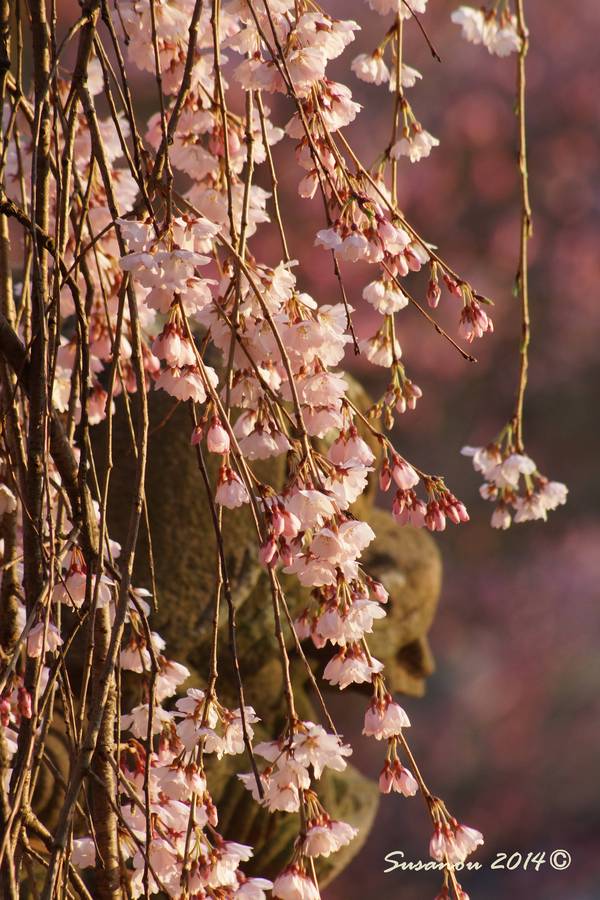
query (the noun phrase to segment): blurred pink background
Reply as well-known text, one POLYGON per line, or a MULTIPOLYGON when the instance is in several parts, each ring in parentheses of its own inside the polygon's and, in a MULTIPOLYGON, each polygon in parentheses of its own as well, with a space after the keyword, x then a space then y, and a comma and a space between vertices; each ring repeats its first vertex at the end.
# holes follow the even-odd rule
MULTIPOLYGON (((514 113, 515 58, 499 59, 465 42, 448 18, 456 3, 431 2, 423 21, 443 61, 435 63, 414 23, 406 26, 405 61, 422 71, 424 80, 407 93, 421 122, 442 142, 427 161, 400 165, 400 203, 406 214, 476 288, 494 299, 495 335, 476 344, 477 367, 464 362, 408 308, 401 316, 400 337, 408 372, 426 392, 419 408, 402 419, 396 435, 399 448, 425 468, 443 472, 471 512, 471 524, 438 537, 446 568, 441 608, 430 636, 438 665, 424 700, 406 700, 416 752, 433 790, 438 790, 461 819, 482 829, 487 841, 476 857, 485 867, 458 879, 473 898, 529 900, 589 900, 600 896, 598 757, 600 748, 599 654, 600 622, 600 478, 598 319, 600 272, 600 57, 597 50, 600 3, 582 0, 578 4, 526 2, 531 41, 528 69, 529 161, 535 232, 531 247, 531 293, 534 330, 525 434, 527 447, 543 472, 570 485, 569 504, 552 515, 549 522, 517 526, 507 533, 493 532, 487 524, 491 510, 477 495, 479 480, 459 451, 463 443, 487 443, 511 414, 515 384, 519 325, 512 286, 516 268, 519 208, 514 113), (557 850, 567 849, 574 860, 566 871, 556 871, 546 862, 538 871, 489 871, 496 852, 557 850)), ((370 896, 414 900, 435 896, 440 882, 438 872, 384 872, 384 854, 399 848, 411 860, 426 858, 427 817, 420 801, 383 797, 376 825, 360 855, 324 895, 329 900, 370 896)), ((354 97, 366 106, 352 135, 364 159, 371 160, 389 136, 391 109, 387 91, 352 80, 354 97)), ((357 742, 355 763, 375 777, 382 763, 379 748, 359 735, 363 698, 344 696, 336 703, 346 736, 357 742)), ((349 55, 372 50, 388 22, 369 15, 349 55)), ((356 307, 367 275, 345 267, 347 284, 356 307)), ((327 5, 344 18, 365 15, 357 2, 327 5)), ((446 294, 447 326, 454 336, 457 313, 446 294)), ((318 272, 311 287, 323 301, 318 272)))

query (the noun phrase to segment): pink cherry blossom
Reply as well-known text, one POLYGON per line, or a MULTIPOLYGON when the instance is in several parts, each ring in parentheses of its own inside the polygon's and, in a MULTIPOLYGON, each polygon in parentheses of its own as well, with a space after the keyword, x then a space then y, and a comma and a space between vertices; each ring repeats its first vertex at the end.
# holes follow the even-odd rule
POLYGON ((338 685, 341 691, 351 684, 369 683, 373 675, 382 671, 384 665, 374 658, 367 658, 362 648, 357 645, 349 645, 338 652, 329 662, 324 670, 323 677, 333 685, 338 685))
POLYGON ((383 58, 382 54, 378 53, 372 54, 359 54, 353 61, 351 67, 352 70, 360 80, 378 85, 388 81, 390 77, 390 73, 383 58))
POLYGON ((328 820, 321 824, 317 823, 309 825, 302 843, 302 850, 308 857, 327 857, 349 843, 358 833, 356 829, 344 822, 328 820))
POLYGON ((392 765, 387 760, 379 778, 379 788, 382 793, 387 793, 394 792, 399 793, 407 797, 414 796, 418 790, 418 783, 411 773, 396 760, 392 765))
POLYGON ((381 701, 373 700, 367 709, 364 723, 363 734, 374 737, 378 740, 387 739, 400 733, 403 728, 410 727, 410 721, 405 711, 396 703, 388 699, 381 701))
POLYGON ((53 623, 49 623, 39 622, 30 630, 27 640, 27 654, 32 657, 38 657, 43 655, 47 652, 54 652, 57 648, 63 644, 63 640, 58 629, 53 623))
POLYGON ((272 891, 273 897, 280 898, 280 900, 320 900, 320 894, 318 889, 313 880, 308 877, 305 872, 301 870, 296 866, 292 865, 285 869, 274 881, 272 891))
POLYGON ((217 503, 231 509, 236 508, 244 504, 249 502, 249 496, 245 486, 237 474, 229 466, 222 466, 220 471, 218 484, 215 499, 217 503))
POLYGON ((228 453, 230 449, 230 441, 229 434, 223 426, 218 418, 214 418, 207 432, 207 447, 209 451, 213 453, 224 454, 228 453))

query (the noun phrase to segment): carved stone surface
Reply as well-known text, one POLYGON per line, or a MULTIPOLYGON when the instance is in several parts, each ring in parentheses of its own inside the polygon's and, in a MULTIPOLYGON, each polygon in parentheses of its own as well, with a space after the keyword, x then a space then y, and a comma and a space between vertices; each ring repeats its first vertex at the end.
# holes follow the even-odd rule
MULTIPOLYGON (((189 443, 191 425, 186 407, 180 406, 173 411, 172 400, 159 392, 150 394, 151 428, 147 482, 147 496, 158 605, 152 617, 153 627, 166 639, 170 655, 192 667, 202 681, 206 676, 206 653, 209 646, 216 561, 216 547, 210 513, 195 455, 189 443)), ((438 549, 428 533, 410 528, 399 528, 388 512, 374 506, 374 490, 370 490, 352 510, 371 524, 377 536, 363 556, 366 571, 383 580, 391 595, 387 619, 376 623, 374 636, 370 639, 376 656, 385 657, 395 689, 416 695, 423 692, 425 677, 432 672, 433 661, 425 638, 435 613, 441 582, 441 564, 438 549)), ((223 511, 223 531, 226 536, 225 551, 236 609, 241 609, 255 590, 265 598, 258 610, 266 613, 265 628, 272 632, 270 594, 257 555, 256 537, 248 510, 223 511)), ((114 457, 117 463, 111 477, 109 524, 112 536, 122 540, 126 532, 135 466, 128 429, 119 426, 119 414, 115 423, 114 457)), ((153 589, 146 529, 141 534, 133 583, 153 589)), ((256 465, 257 474, 275 486, 283 477, 284 457, 256 465)), ((238 629, 260 627, 255 614, 239 614, 238 629)), ((239 647, 243 656, 246 643, 255 666, 254 635, 246 634, 239 647)), ((309 596, 288 579, 289 588, 298 605, 309 596)), ((211 478, 216 476, 217 463, 209 453, 205 455, 211 478)), ((95 445, 101 451, 103 440, 100 430, 95 445)))

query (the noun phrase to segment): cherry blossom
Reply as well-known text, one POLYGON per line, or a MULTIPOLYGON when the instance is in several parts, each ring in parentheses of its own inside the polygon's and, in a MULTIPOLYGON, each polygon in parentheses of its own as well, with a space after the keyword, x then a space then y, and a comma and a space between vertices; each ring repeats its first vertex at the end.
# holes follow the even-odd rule
MULTIPOLYGON (((360 501, 377 478, 396 525, 438 530, 468 522, 467 509, 444 481, 405 456, 395 417, 414 409, 423 392, 410 376, 418 347, 404 323, 414 315, 470 358, 439 325, 438 306, 458 303, 460 343, 492 334, 491 302, 451 267, 425 230, 422 237, 398 205, 406 163, 425 159, 441 142, 423 126, 407 95, 422 75, 406 61, 402 36, 427 9, 426 0, 367 0, 362 16, 385 15, 376 44, 348 52, 361 24, 293 0, 209 5, 170 0, 154 5, 124 0, 105 23, 122 52, 117 93, 101 44, 79 47, 71 85, 52 49, 51 104, 58 104, 46 189, 36 182, 47 110, 21 88, 7 93, 3 187, 12 228, 24 228, 26 256, 13 271, 16 319, 8 307, 6 329, 28 365, 8 371, 6 447, 0 463, 0 517, 12 557, 4 562, 17 602, 10 614, 21 641, 0 698, 0 720, 11 765, 23 767, 23 734, 46 740, 36 717, 46 716, 76 633, 92 624, 109 637, 109 653, 94 639, 76 717, 80 721, 65 803, 67 829, 43 864, 53 888, 65 894, 70 862, 101 877, 111 850, 80 797, 107 787, 79 776, 90 768, 79 754, 106 738, 95 726, 105 714, 117 749, 99 748, 119 766, 107 816, 130 895, 264 898, 319 898, 312 858, 328 857, 355 838, 355 828, 330 816, 317 795, 325 768, 343 773, 351 752, 328 717, 326 726, 299 718, 291 675, 298 641, 310 639, 325 655, 322 678, 341 689, 360 684, 371 695, 362 732, 387 749, 378 784, 383 794, 424 795, 434 828, 433 858, 459 863, 483 841, 479 832, 459 824, 425 785, 405 739, 410 719, 386 686, 382 663, 371 654, 369 639, 395 598, 366 569, 366 552, 377 536, 360 514, 360 501), (213 645, 203 671, 189 671, 154 629, 150 585, 132 584, 145 532, 163 511, 150 508, 144 482, 144 462, 163 426, 181 405, 186 408, 189 451, 207 479, 208 528, 219 548, 213 645), (228 519, 247 513, 255 552, 274 612, 286 702, 279 733, 254 735, 261 715, 243 697, 225 707, 216 661, 220 659, 219 603, 245 613, 226 570, 229 551, 228 519), (264 813, 296 814, 301 826, 283 871, 272 882, 243 872, 253 850, 221 833, 211 780, 225 757, 249 755, 253 769, 237 776, 264 813), (131 426, 130 457, 136 468, 129 532, 123 551, 111 533, 110 491, 89 432, 103 420, 111 436, 122 407, 131 426), (309 239, 334 265, 334 290, 312 283, 280 196, 279 162, 270 150, 281 141, 297 171, 291 188, 320 216, 309 239), (383 91, 392 124, 367 163, 358 158, 348 126, 362 117, 346 78, 349 73, 383 91), (364 411, 347 374, 354 353, 382 379, 381 396, 364 411), (43 410, 44 471, 36 482, 41 508, 33 515, 20 481, 35 480, 35 408, 43 410), (137 114, 134 70, 163 92, 145 125, 137 114), (53 241, 32 255, 29 209, 53 241), (161 391, 170 411, 162 422, 146 421, 153 391, 161 391), (50 300, 48 326, 40 331, 34 320, 36 291, 50 300), (48 363, 39 397, 33 377, 39 340, 48 363), (43 574, 32 597, 32 544, 43 574), (128 683, 119 715, 115 686, 128 683), (365 324, 355 331, 355 306, 365 324)), ((566 501, 567 487, 547 479, 525 453, 518 416, 490 446, 464 449, 483 478, 482 496, 494 503, 493 527, 541 519, 566 501)), ((523 50, 524 25, 505 3, 498 11, 461 7, 451 16, 468 40, 501 57, 523 50)), ((86 23, 71 39, 89 40, 86 23)), ((121 460, 106 458, 108 473, 121 460)))
POLYGON ((223 465, 220 470, 219 476, 219 480, 215 497, 217 503, 231 509, 239 507, 249 502, 249 496, 245 486, 239 477, 230 467, 223 465))
POLYGON ((93 839, 89 836, 84 838, 74 839, 71 854, 71 860, 73 864, 79 868, 86 868, 94 865, 96 858, 96 851, 93 839))
POLYGON ((214 417, 207 432, 206 438, 208 450, 213 453, 224 454, 228 453, 230 449, 230 441, 228 433, 221 423, 218 417, 214 417))
POLYGON ((412 132, 406 134, 398 141, 393 145, 390 151, 392 158, 399 159, 400 157, 407 156, 411 163, 417 162, 429 156, 432 149, 439 146, 439 140, 421 127, 413 126, 412 132))
POLYGON ((340 691, 352 684, 359 684, 371 681, 373 675, 382 671, 383 667, 381 662, 372 657, 367 657, 363 649, 358 644, 350 644, 339 651, 330 661, 325 668, 323 677, 333 685, 339 685, 340 691))
POLYGON ((351 66, 352 70, 360 80, 378 85, 390 80, 390 73, 380 52, 377 51, 372 54, 359 54, 353 61, 351 66))
POLYGON ((391 792, 399 793, 407 797, 414 796, 418 790, 418 783, 408 769, 402 766, 396 758, 392 765, 387 760, 379 778, 379 788, 382 793, 387 794, 391 792))
POLYGON ((437 824, 430 843, 430 854, 433 859, 439 862, 447 860, 450 864, 455 865, 464 862, 467 856, 471 855, 484 842, 482 834, 475 829, 459 824, 455 819, 451 819, 443 826, 437 824))
POLYGON ((308 826, 305 836, 302 842, 302 852, 311 857, 327 857, 349 843, 359 832, 347 823, 337 821, 333 821, 327 818, 322 824, 318 820, 308 826))
POLYGON ((33 627, 29 633, 27 641, 27 654, 32 657, 38 657, 48 652, 54 652, 57 648, 63 644, 63 640, 57 627, 52 623, 40 622, 33 627))
POLYGON ((274 880, 272 892, 274 897, 280 898, 280 900, 319 900, 320 894, 318 888, 312 879, 308 877, 305 871, 296 865, 290 865, 274 880))
POLYGON ((466 6, 461 6, 452 13, 451 18, 454 23, 462 27, 462 36, 468 41, 474 44, 483 44, 490 53, 503 57, 519 51, 521 44, 521 39, 518 33, 516 16, 510 14, 506 9, 498 14, 495 10, 487 11, 466 6))
POLYGON ((568 488, 560 482, 550 481, 538 471, 535 462, 525 454, 515 451, 511 445, 512 427, 508 426, 499 442, 485 447, 464 446, 461 451, 463 455, 472 457, 474 469, 483 475, 484 482, 479 491, 483 498, 497 504, 491 519, 492 528, 507 530, 513 520, 516 524, 540 519, 545 521, 549 512, 566 503, 568 488))
POLYGON ((382 700, 375 698, 369 706, 365 715, 363 734, 374 737, 378 740, 387 739, 399 734, 402 729, 410 726, 409 718, 400 705, 392 701, 389 695, 382 700))

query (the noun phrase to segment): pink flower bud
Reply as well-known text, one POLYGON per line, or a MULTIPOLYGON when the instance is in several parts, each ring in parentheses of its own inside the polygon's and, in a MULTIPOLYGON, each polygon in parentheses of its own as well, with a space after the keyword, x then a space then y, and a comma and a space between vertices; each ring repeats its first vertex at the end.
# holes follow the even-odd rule
POLYGON ((279 507, 275 507, 272 512, 271 519, 271 528, 274 535, 279 536, 284 533, 285 523, 285 518, 283 512, 279 507))
POLYGON ((291 546, 284 539, 280 539, 280 556, 281 562, 283 566, 288 566, 292 565, 294 558, 293 552, 291 546))
POLYGON ((393 459, 392 476, 394 481, 401 490, 408 490, 414 487, 420 480, 418 475, 411 465, 399 456, 395 455, 393 459))
POLYGON ((417 385, 409 381, 405 388, 405 392, 407 397, 407 404, 409 409, 414 410, 416 406, 417 400, 421 398, 423 395, 421 388, 417 385))
POLYGON ((425 523, 427 528, 431 531, 441 531, 445 530, 446 524, 446 517, 442 511, 438 502, 436 501, 430 501, 427 505, 427 511, 425 517, 425 523))
POLYGON ((380 471, 379 478, 380 489, 383 491, 387 491, 390 486, 392 478, 391 470, 387 459, 385 459, 383 463, 380 471))
POLYGON ((467 510, 463 503, 459 501, 456 505, 457 510, 460 522, 463 523, 469 522, 470 518, 467 510))
POLYGON ((439 825, 435 825, 434 833, 430 841, 429 852, 431 857, 438 862, 443 862, 445 851, 445 842, 439 825))
POLYGON ((434 281, 430 281, 428 286, 427 295, 427 299, 428 305, 432 308, 436 308, 439 303, 441 295, 441 289, 438 283, 434 281))
POLYGON ((371 590, 374 597, 377 601, 383 604, 387 603, 389 597, 389 593, 381 582, 375 581, 371 585, 371 590))
POLYGON ((210 798, 205 801, 204 805, 207 813, 209 823, 214 827, 216 827, 218 823, 218 815, 217 808, 213 802, 210 798))
POLYGON ((192 432, 190 444, 194 446, 200 444, 202 440, 203 436, 203 429, 202 425, 197 425, 192 432))
POLYGON ((407 524, 408 520, 408 509, 411 499, 410 494, 413 492, 398 490, 395 495, 392 505, 392 515, 402 524, 407 524), (402 522, 403 515, 406 511, 406 519, 402 522))
POLYGON ((278 556, 277 551, 277 543, 274 536, 272 534, 268 541, 262 545, 259 551, 259 559, 262 565, 272 567, 276 565, 278 556))
POLYGON ((444 514, 449 518, 452 523, 457 525, 469 521, 469 516, 464 504, 451 495, 450 495, 443 505, 444 514))
POLYGON ((447 287, 450 293, 458 297, 462 297, 460 286, 456 280, 445 274, 444 273, 443 277, 447 287))
POLYGON ((379 778, 379 789, 381 793, 389 794, 391 792, 394 780, 389 761, 386 760, 384 767, 381 772, 379 778))
POLYGON ((406 797, 414 796, 418 790, 418 783, 410 771, 404 767, 396 760, 393 770, 394 782, 394 790, 406 797))
POLYGON ((410 271, 416 272, 420 271, 422 265, 421 261, 410 247, 404 251, 405 255, 410 271))
POLYGON ((29 719, 32 715, 32 700, 31 696, 25 687, 21 686, 18 691, 18 701, 17 703, 19 711, 22 717, 29 719))
POLYGON ((7 698, 2 698, 0 701, 0 723, 3 727, 7 727, 10 721, 10 704, 7 698))

